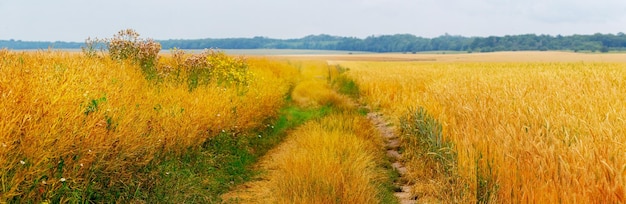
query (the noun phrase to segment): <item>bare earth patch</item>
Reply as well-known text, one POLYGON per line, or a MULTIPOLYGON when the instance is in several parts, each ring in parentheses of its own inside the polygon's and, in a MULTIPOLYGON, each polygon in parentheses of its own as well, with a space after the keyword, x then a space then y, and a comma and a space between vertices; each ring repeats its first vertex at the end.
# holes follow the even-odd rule
POLYGON ((283 142, 276 147, 267 152, 254 167, 255 169, 263 171, 253 180, 240 185, 235 189, 223 195, 222 196, 223 203, 271 203, 268 197, 264 195, 270 195, 270 188, 268 188, 270 180, 270 174, 277 169, 276 162, 272 162, 278 153, 285 151, 291 145, 288 138, 287 140, 283 142))
POLYGON ((399 151, 400 145, 400 139, 390 125, 390 123, 385 120, 381 113, 374 112, 369 112, 367 118, 373 123, 380 133, 380 135, 386 140, 387 155, 391 160, 393 168, 399 173, 400 177, 395 183, 399 190, 393 194, 398 198, 398 201, 402 204, 410 204, 417 203, 416 197, 411 194, 411 187, 410 183, 403 179, 407 172, 406 168, 402 159, 402 155, 399 151))
POLYGON ((443 54, 424 54, 420 53, 416 54, 387 53, 342 55, 338 54, 334 55, 295 55, 273 56, 276 58, 304 59, 310 60, 315 59, 319 60, 342 61, 368 61, 391 62, 413 62, 417 63, 424 62, 626 62, 626 53, 580 53, 557 51, 518 51, 514 52, 505 52, 473 53, 443 54))

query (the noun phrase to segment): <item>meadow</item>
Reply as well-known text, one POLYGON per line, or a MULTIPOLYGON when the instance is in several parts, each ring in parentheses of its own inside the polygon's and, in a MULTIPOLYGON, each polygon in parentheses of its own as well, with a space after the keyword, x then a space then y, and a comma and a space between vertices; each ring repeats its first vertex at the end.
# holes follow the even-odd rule
POLYGON ((443 202, 458 203, 490 202, 503 203, 620 203, 625 200, 626 158, 624 152, 626 141, 626 106, 626 63, 602 61, 623 61, 623 55, 590 55, 549 53, 545 56, 535 53, 508 53, 476 54, 472 60, 458 60, 472 55, 459 55, 439 56, 439 62, 391 61, 333 61, 350 70, 347 74, 359 84, 362 98, 366 103, 378 109, 394 122, 396 130, 403 138, 403 147, 408 170, 407 180, 413 184, 413 194, 419 197, 436 196, 443 202), (526 58, 525 55, 542 56, 538 58, 526 58))
POLYGON ((47 50, 29 51, 0 50, 0 158, 0 203, 76 203, 80 202, 185 203, 218 203, 230 200, 221 196, 265 171, 252 166, 269 151, 276 152, 277 146, 293 146, 281 153, 283 158, 276 164, 282 170, 272 175, 273 181, 266 185, 273 192, 263 197, 280 203, 303 202, 315 203, 339 200, 345 202, 376 203, 394 200, 380 138, 373 134, 371 125, 354 102, 358 94, 353 82, 342 74, 343 70, 319 60, 300 60, 235 57, 213 49, 191 53, 175 49, 162 54, 159 44, 149 39, 142 39, 132 30, 122 30, 114 38, 103 41, 87 39, 87 46, 80 52, 47 50), (107 43, 107 52, 96 49, 97 43, 107 43))
POLYGON ((626 149, 626 106, 626 57, 622 54, 585 54, 561 52, 530 52, 451 54, 351 54, 323 53, 262 57, 230 56, 221 51, 186 52, 174 49, 162 54, 159 44, 149 39, 141 39, 133 30, 123 30, 112 38, 102 41, 88 39, 83 52, 0 50, 0 203, 130 202, 144 203, 221 203, 395 203, 399 202, 494 203, 620 203, 625 201, 626 149), (390 144, 379 128, 388 121, 400 139, 399 157, 389 157, 390 144), (411 186, 409 199, 402 200, 398 194, 406 184, 411 186), (388 119, 376 122, 367 117, 369 110, 388 119), (399 173, 396 158, 406 167, 406 173, 399 173), (107 42, 108 52, 100 52, 96 46, 107 42))
MULTIPOLYGON (((2 199, 9 199, 15 196, 46 199, 52 198, 63 189, 72 193, 88 193, 89 189, 110 188, 119 184, 127 185, 136 171, 165 155, 183 155, 191 148, 198 148, 213 136, 221 134, 239 135, 260 127, 270 118, 276 117, 290 86, 289 77, 281 78, 296 73, 284 64, 278 66, 262 60, 250 60, 251 67, 243 73, 255 76, 242 85, 207 83, 190 91, 188 82, 155 84, 147 80, 137 65, 126 62, 118 62, 109 58, 92 59, 76 54, 60 52, 44 52, 24 53, 1 51, 0 55, 3 61, 0 67, 0 91, 2 95, 0 115, 1 127, 0 174, 2 178, 2 199)), ((169 58, 163 58, 164 64, 169 58)))
POLYGON ((392 183, 393 173, 385 156, 384 141, 372 123, 365 117, 364 110, 355 101, 358 97, 358 89, 353 86, 353 81, 345 77, 345 71, 333 66, 329 66, 323 61, 302 61, 301 80, 292 91, 289 102, 294 108, 313 111, 312 119, 290 132, 283 142, 262 158, 256 168, 263 172, 251 181, 222 196, 223 200, 229 203, 397 203, 396 199, 393 195, 394 187, 392 183))
MULTIPOLYGON (((287 97, 298 79, 299 70, 288 62, 258 58, 250 59, 228 56, 222 52, 209 50, 199 54, 191 54, 175 50, 171 54, 159 55, 160 46, 152 41, 139 38, 131 29, 119 32, 120 37, 109 40, 110 52, 102 53, 87 48, 83 53, 47 50, 27 52, 0 50, 0 202, 138 202, 216 202, 219 194, 242 182, 253 173, 247 169, 259 156, 279 142, 281 132, 269 128, 280 117, 287 97)), ((283 131, 288 127, 284 126, 275 127, 283 131)))

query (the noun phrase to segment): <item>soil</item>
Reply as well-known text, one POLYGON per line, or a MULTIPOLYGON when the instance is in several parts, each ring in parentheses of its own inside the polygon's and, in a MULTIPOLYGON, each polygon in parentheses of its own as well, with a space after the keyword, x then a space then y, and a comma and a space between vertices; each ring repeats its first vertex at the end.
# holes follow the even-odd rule
POLYGON ((405 165, 402 159, 402 155, 399 151, 400 145, 400 139, 388 121, 383 117, 381 113, 375 112, 369 112, 367 118, 373 123, 380 133, 381 136, 385 138, 386 143, 387 155, 392 162, 392 166, 399 174, 399 178, 395 181, 398 191, 393 194, 398 198, 399 203, 404 204, 412 204, 417 203, 417 198, 411 194, 411 187, 410 183, 403 179, 407 172, 405 165))

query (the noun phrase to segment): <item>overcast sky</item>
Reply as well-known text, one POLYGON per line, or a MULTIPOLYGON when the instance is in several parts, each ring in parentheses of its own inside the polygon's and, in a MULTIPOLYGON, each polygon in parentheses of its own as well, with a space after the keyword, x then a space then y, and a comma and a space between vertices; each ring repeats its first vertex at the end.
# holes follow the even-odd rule
POLYGON ((139 32, 142 36, 161 40, 168 39, 182 39, 248 37, 260 36, 283 39, 303 37, 312 34, 326 34, 364 38, 371 35, 394 34, 411 34, 424 37, 435 37, 445 34, 469 36, 496 36, 533 33, 538 34, 563 35, 626 32, 626 0, 305 0, 124 0, 0 0, 0 40, 82 41, 88 37, 110 37, 121 29, 132 28, 139 32))

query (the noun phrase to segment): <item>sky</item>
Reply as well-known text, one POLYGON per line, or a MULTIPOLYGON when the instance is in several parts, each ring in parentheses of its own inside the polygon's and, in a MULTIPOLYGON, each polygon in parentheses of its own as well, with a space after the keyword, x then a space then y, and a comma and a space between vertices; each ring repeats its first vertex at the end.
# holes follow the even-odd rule
POLYGON ((536 34, 563 35, 626 32, 626 0, 305 0, 105 0, 0 0, 0 40, 51 41, 72 41, 81 42, 90 37, 107 38, 125 28, 135 29, 142 37, 160 40, 174 39, 226 38, 259 36, 282 39, 300 38, 312 34, 325 34, 363 38, 374 35, 399 34, 411 34, 423 37, 436 37, 444 34, 481 37, 526 34, 532 33, 536 34))

